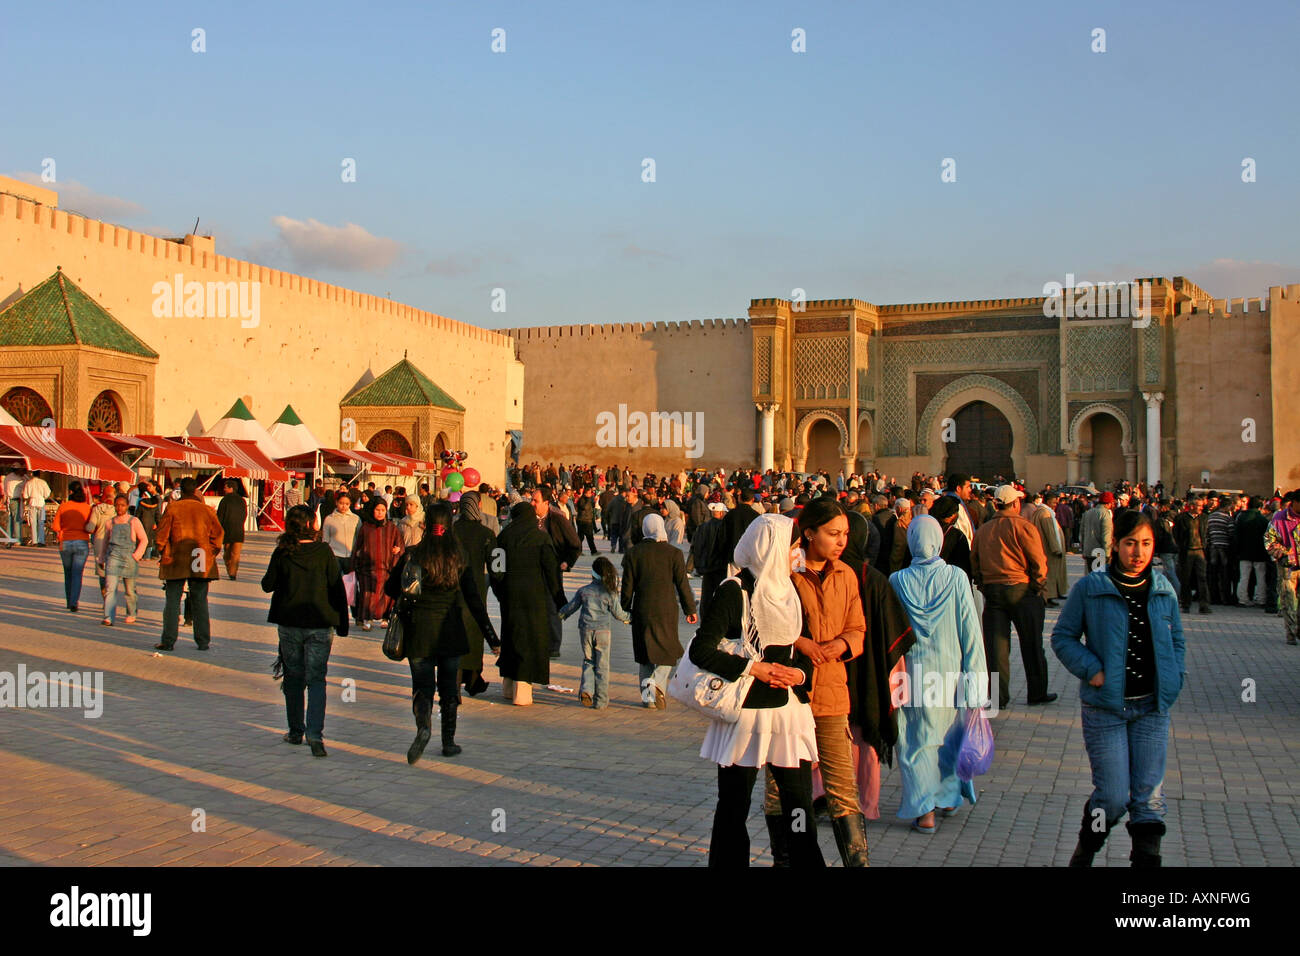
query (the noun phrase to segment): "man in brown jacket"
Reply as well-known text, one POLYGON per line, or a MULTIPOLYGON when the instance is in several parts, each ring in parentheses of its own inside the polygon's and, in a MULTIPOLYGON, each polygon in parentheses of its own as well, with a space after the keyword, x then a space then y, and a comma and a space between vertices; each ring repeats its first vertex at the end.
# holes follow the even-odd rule
POLYGON ((1032 705, 1052 703, 1058 696, 1047 692, 1047 666, 1042 644, 1045 609, 1043 594, 1046 584, 1047 563, 1039 531, 1019 514, 1023 493, 1010 485, 1001 485, 994 494, 995 516, 981 524, 975 533, 971 557, 973 580, 984 596, 983 628, 987 660, 996 664, 999 680, 999 706, 1006 709, 1010 699, 1010 629, 1013 622, 1019 639, 1028 686, 1028 703, 1032 705))
POLYGON ((163 652, 173 650, 177 637, 182 594, 188 582, 195 641, 199 650, 207 650, 210 642, 210 624, 207 600, 208 582, 219 578, 217 563, 223 544, 223 532, 214 510, 196 496, 196 479, 188 477, 180 481, 181 498, 172 502, 158 522, 156 536, 159 553, 159 577, 163 580, 166 595, 161 641, 155 647, 163 652))

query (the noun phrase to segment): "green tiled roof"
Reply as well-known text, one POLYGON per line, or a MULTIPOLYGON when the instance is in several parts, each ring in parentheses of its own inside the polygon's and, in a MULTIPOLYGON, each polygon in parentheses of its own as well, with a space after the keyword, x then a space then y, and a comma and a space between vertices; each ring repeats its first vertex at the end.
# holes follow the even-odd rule
POLYGON ((59 270, 0 312, 0 347, 49 346, 89 346, 152 359, 158 358, 158 354, 132 333, 59 270))
POLYGON ((341 406, 416 406, 431 405, 458 411, 465 411, 463 407, 443 391, 408 360, 403 359, 376 379, 341 402, 341 406))

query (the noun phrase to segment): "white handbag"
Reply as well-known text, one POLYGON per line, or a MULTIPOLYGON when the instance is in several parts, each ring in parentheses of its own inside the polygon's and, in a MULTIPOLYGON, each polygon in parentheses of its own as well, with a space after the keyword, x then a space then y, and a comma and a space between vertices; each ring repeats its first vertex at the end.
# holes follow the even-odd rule
MULTIPOLYGON (((674 699, 712 719, 734 724, 739 720, 744 702, 754 679, 748 673, 732 681, 700 668, 689 659, 690 644, 669 679, 667 692, 674 699)), ((761 656, 757 649, 757 637, 750 614, 748 596, 742 587, 742 616, 744 636, 740 639, 720 641, 718 650, 751 660, 760 660, 761 656)), ((727 578, 736 581, 739 585, 739 578, 727 578)))

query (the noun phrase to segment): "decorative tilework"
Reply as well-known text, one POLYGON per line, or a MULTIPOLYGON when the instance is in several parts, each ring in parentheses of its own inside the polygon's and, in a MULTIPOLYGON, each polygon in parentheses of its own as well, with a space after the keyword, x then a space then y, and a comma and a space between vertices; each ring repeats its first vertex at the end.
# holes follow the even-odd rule
POLYGON ((847 337, 817 337, 813 338, 796 338, 795 343, 795 400, 813 400, 848 398, 849 353, 847 337))
POLYGON ((1150 325, 1142 332, 1143 362, 1143 380, 1145 384, 1156 384, 1162 380, 1162 363, 1161 359, 1162 329, 1159 323, 1153 320, 1150 325))
POLYGON ((1132 388, 1134 380, 1131 335, 1131 324, 1117 326, 1092 326, 1068 329, 1069 390, 1076 392, 1126 391, 1132 388))
POLYGON ((755 362, 757 390, 760 395, 771 395, 772 345, 772 336, 757 336, 755 340, 755 362))
POLYGON ((935 418, 940 408, 961 392, 977 388, 990 390, 1006 399, 1016 411, 1024 424, 1028 439, 1027 454, 1037 454, 1039 450, 1039 433, 1037 417, 1016 389, 1001 380, 982 374, 971 374, 960 378, 939 390, 920 414, 917 426, 916 454, 924 456, 929 454, 930 435, 934 430, 935 418))

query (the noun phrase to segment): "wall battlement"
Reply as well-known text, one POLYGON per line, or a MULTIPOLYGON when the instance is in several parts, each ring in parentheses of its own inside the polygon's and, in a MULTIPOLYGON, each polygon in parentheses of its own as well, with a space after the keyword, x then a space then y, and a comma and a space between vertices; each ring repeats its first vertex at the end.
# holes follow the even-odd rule
POLYGON ((504 347, 509 345, 508 337, 500 332, 482 328, 394 301, 226 256, 197 251, 193 247, 25 200, 10 194, 0 193, 0 219, 29 224, 32 228, 45 228, 116 249, 122 253, 148 257, 163 263, 207 271, 233 281, 247 280, 323 299, 341 302, 349 307, 403 319, 445 332, 504 347))
POLYGON ((640 335, 647 333, 685 333, 716 330, 747 331, 749 326, 748 319, 726 318, 700 320, 660 321, 645 323, 621 323, 526 327, 499 330, 501 334, 517 340, 532 341, 551 339, 590 337, 602 337, 633 334, 640 335))

